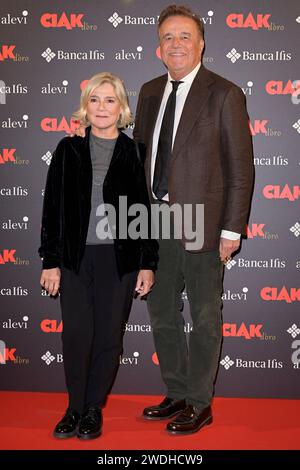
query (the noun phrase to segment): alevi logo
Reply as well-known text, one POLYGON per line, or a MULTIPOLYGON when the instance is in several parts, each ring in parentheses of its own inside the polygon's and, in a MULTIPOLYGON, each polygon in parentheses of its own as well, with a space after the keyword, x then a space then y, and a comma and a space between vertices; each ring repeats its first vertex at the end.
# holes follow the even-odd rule
POLYGON ((222 296, 222 300, 225 301, 247 301, 247 299, 248 287, 243 287, 242 290, 242 292, 233 292, 229 289, 223 292, 222 296))
POLYGON ((68 134, 73 132, 79 127, 79 123, 74 121, 71 119, 67 122, 67 118, 63 116, 60 120, 58 118, 46 117, 41 120, 41 129, 45 132, 63 132, 68 133, 68 134))
POLYGON ((22 121, 18 121, 14 120, 10 117, 6 118, 8 119, 1 122, 1 127, 5 129, 10 129, 23 128, 27 129, 28 125, 28 122, 27 122, 29 118, 26 114, 22 116, 23 120, 22 121))
POLYGON ((52 13, 45 13, 41 16, 40 21, 41 25, 45 28, 64 28, 68 30, 71 30, 75 28, 83 28, 82 18, 84 17, 84 13, 76 14, 74 13, 68 14, 64 12, 62 14, 52 13))
POLYGON ((254 83, 253 85, 253 81, 249 80, 248 82, 247 80, 247 86, 245 87, 241 87, 242 90, 244 94, 250 96, 248 95, 252 95, 252 90, 254 83))
POLYGON ((245 360, 241 358, 237 358, 233 361, 227 354, 220 362, 220 363, 227 372, 233 365, 237 368, 250 368, 259 369, 257 368, 266 369, 279 369, 283 368, 283 362, 278 360, 274 358, 273 359, 259 360, 245 360))
POLYGON ((271 15, 269 14, 260 14, 254 15, 251 12, 247 15, 239 13, 232 13, 227 16, 226 21, 227 26, 231 28, 250 28, 256 30, 263 28, 269 29, 270 25, 268 21, 271 15))
POLYGON ((5 329, 28 329, 28 323, 29 317, 24 315, 21 321, 13 321, 10 317, 8 320, 4 321, 2 321, 2 328, 5 329))
POLYGON ((224 323, 223 326, 223 336, 226 337, 241 337, 247 340, 249 340, 255 338, 261 338, 262 336, 261 330, 263 326, 262 324, 251 324, 247 327, 244 322, 239 325, 239 326, 235 323, 224 323))
POLYGON ((285 186, 275 185, 265 185, 262 191, 263 194, 266 199, 287 199, 292 202, 296 201, 300 196, 300 186, 296 186, 291 187, 287 184, 283 185, 285 186))
POLYGON ((23 24, 27 25, 27 20, 28 12, 27 10, 23 10, 22 13, 22 17, 18 16, 13 16, 9 13, 4 16, 0 17, 0 24, 3 25, 14 25, 23 24))
POLYGON ((140 353, 136 351, 135 353, 134 351, 132 357, 128 357, 120 356, 120 357, 119 361, 120 365, 138 365, 138 359, 140 355, 140 353))
POLYGON ((62 321, 53 320, 49 319, 45 319, 41 321, 40 326, 41 330, 46 333, 61 333, 63 330, 63 325, 62 321))
POLYGON ((28 228, 28 224, 29 218, 26 216, 24 216, 21 222, 19 221, 14 222, 10 219, 8 219, 8 221, 2 223, 2 229, 5 230, 27 230, 28 228))
POLYGON ((140 60, 142 59, 142 55, 143 47, 141 46, 137 46, 136 49, 137 50, 133 52, 131 51, 125 51, 123 48, 122 50, 115 53, 115 60, 123 60, 127 61, 132 60, 140 60))
POLYGON ((44 86, 42 86, 41 91, 42 94, 67 94, 67 90, 68 82, 67 80, 63 80, 62 82, 62 86, 54 86, 50 83, 46 83, 48 84, 44 86))
POLYGON ((263 287, 260 292, 260 294, 261 298, 265 301, 284 301, 287 303, 299 302, 300 300, 300 288, 293 287, 288 289, 284 285, 282 288, 272 287, 263 287))

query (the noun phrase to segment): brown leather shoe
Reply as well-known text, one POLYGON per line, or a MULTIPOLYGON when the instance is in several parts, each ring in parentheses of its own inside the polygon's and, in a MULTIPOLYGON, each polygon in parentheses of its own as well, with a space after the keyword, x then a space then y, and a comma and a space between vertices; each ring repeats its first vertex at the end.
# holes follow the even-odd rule
POLYGON ((182 400, 173 399, 166 396, 161 403, 157 405, 148 407, 144 409, 143 414, 143 418, 149 420, 160 420, 167 419, 174 416, 186 407, 186 403, 184 399, 182 400))
POLYGON ((174 434, 189 434, 194 433, 200 430, 203 426, 211 424, 213 420, 212 414, 211 407, 209 406, 203 409, 198 409, 192 405, 188 405, 174 420, 168 423, 166 428, 169 433, 174 434))

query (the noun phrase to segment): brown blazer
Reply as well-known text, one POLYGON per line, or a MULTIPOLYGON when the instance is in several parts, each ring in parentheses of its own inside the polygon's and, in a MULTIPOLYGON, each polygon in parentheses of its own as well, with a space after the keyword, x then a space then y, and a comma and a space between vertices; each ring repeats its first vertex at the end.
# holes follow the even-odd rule
MULTIPOLYGON (((170 204, 177 203, 181 204, 192 203, 204 204, 204 245, 201 251, 217 250, 222 229, 245 234, 253 182, 253 161, 252 146, 244 95, 241 89, 231 82, 208 70, 202 64, 193 82, 186 100, 177 131, 174 143, 169 178, 169 196, 170 204)), ((143 85, 140 92, 137 108, 134 135, 135 140, 146 145, 147 150, 145 164, 145 169, 148 188, 151 199, 150 178, 152 139, 156 121, 168 75, 163 75, 143 85)))

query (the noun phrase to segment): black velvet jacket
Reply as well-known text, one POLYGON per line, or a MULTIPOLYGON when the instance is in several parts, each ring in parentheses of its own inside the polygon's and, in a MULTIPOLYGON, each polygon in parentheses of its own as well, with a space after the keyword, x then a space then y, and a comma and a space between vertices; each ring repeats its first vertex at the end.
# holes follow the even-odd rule
MULTIPOLYGON (((40 255, 43 259, 43 269, 48 269, 63 266, 78 273, 85 248, 91 208, 92 178, 92 168, 89 144, 89 139, 91 128, 88 127, 84 138, 77 136, 63 138, 59 143, 53 155, 48 173, 45 191, 42 220, 40 255)), ((142 157, 137 154, 136 146, 133 140, 121 132, 118 136, 109 168, 103 184, 103 201, 114 206, 116 211, 116 230, 117 236, 114 243, 117 265, 120 276, 128 272, 141 269, 147 269, 156 270, 158 257, 157 251, 158 247, 156 240, 146 239, 118 239, 119 201, 119 196, 127 196, 127 207, 136 203, 141 203, 149 207, 149 201, 146 186, 142 157)), ((135 217, 127 217, 128 225, 135 217)))

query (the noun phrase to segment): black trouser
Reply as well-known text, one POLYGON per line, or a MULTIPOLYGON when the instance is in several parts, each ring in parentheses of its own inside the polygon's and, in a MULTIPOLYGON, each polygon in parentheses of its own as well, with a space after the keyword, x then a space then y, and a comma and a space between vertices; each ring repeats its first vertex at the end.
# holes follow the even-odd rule
POLYGON ((185 251, 180 240, 159 240, 159 262, 153 289, 148 298, 148 305, 162 377, 167 387, 167 395, 172 398, 186 399, 188 403, 203 409, 210 404, 213 393, 213 385, 217 370, 222 336, 221 323, 221 304, 223 265, 220 260, 218 251, 195 253, 185 251), (188 346, 184 330, 184 321, 181 311, 181 294, 185 285, 188 298, 193 325, 193 330, 190 334, 188 346))
POLYGON ((89 406, 103 406, 113 383, 119 364, 119 358, 122 353, 122 347, 124 327, 129 315, 137 274, 136 272, 125 274, 120 281, 117 269, 113 245, 87 245, 80 269, 79 274, 62 267, 61 288, 61 303, 63 326, 62 340, 63 344, 63 353, 66 382, 69 395, 69 406, 81 413, 89 406))

